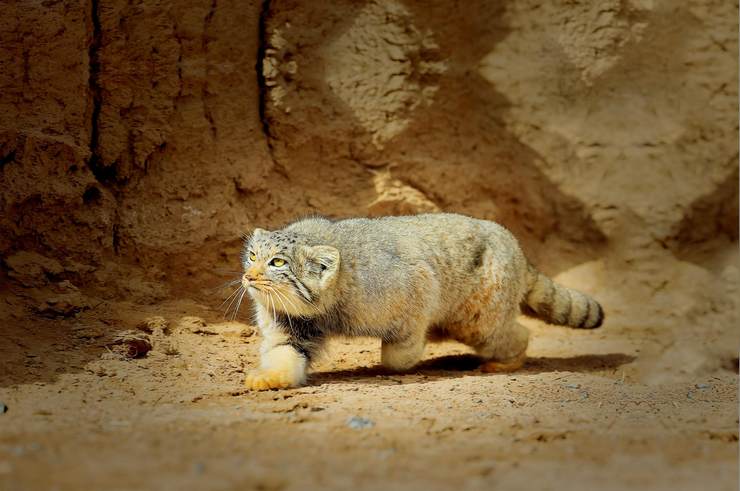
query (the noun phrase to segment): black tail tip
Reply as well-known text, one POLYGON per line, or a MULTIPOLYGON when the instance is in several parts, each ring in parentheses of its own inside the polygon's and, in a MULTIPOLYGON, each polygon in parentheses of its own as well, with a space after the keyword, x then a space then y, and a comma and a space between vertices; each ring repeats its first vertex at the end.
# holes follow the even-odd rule
POLYGON ((599 303, 597 303, 598 311, 598 315, 595 324, 591 327, 594 329, 601 327, 603 323, 605 316, 604 311, 602 307, 599 303))

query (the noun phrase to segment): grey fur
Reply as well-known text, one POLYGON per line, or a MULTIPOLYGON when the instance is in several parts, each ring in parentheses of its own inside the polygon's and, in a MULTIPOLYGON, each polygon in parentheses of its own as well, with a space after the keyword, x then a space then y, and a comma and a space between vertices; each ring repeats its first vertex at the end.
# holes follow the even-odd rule
MULTIPOLYGON (((270 353, 277 347, 288 347, 305 360, 303 364, 293 360, 296 365, 307 365, 330 336, 372 336, 382 339, 382 363, 392 369, 408 369, 420 359, 427 337, 451 338, 472 346, 484 359, 505 361, 523 357, 528 341, 528 331, 515 321, 521 310, 551 323, 589 328, 598 327, 603 319, 603 310, 593 299, 581 293, 555 284, 529 264, 512 234, 496 223, 453 214, 428 214, 416 216, 350 219, 334 222, 319 218, 304 219, 272 233, 257 229, 244 248, 245 283, 256 307, 258 324, 264 336, 262 370, 250 375, 248 384, 253 388, 268 388, 301 384, 306 374, 287 376, 280 369, 270 353), (265 366, 270 368, 272 375, 268 378, 265 366), (270 382, 276 377, 284 382, 270 382)), ((290 353, 281 348, 281 359, 292 359, 290 353)))

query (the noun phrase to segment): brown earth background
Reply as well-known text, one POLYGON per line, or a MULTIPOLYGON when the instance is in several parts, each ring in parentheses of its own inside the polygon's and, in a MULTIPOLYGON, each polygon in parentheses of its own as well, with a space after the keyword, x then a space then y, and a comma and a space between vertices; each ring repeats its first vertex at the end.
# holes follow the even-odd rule
POLYGON ((0 5, 0 279, 0 426, 0 490, 33 489, 557 489, 737 489, 738 469, 738 96, 738 6, 721 0, 473 1, 466 2, 395 0, 312 2, 305 1, 149 0, 38 1, 5 0, 0 5), (608 321, 598 332, 577 332, 526 320, 533 332, 530 360, 518 374, 483 374, 462 345, 430 345, 425 363, 407 375, 388 374, 378 368, 379 344, 372 340, 339 340, 304 389, 253 394, 240 389, 245 370, 256 363, 258 341, 245 306, 234 320, 224 320, 229 291, 219 287, 238 276, 241 235, 257 226, 270 229, 311 213, 340 217, 451 211, 497 221, 514 231, 532 262, 559 281, 595 295, 604 305, 608 321), (146 343, 138 354, 125 351, 133 332, 146 343))

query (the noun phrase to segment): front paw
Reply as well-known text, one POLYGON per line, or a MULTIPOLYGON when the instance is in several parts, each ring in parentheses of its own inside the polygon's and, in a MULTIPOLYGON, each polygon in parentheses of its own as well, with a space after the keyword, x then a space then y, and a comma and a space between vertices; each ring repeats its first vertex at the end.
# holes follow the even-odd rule
POLYGON ((254 390, 261 391, 265 390, 286 388, 298 386, 300 384, 292 378, 290 374, 284 371, 274 370, 267 370, 259 369, 248 372, 245 382, 245 385, 248 390, 254 390))

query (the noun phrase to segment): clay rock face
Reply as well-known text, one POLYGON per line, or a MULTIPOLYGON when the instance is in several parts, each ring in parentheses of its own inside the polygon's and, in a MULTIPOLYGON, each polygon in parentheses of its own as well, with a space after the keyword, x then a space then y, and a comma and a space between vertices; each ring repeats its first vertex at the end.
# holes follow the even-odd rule
MULTIPOLYGON (((6 22, 0 29, 0 207, 0 250, 6 259, 26 250, 67 263, 67 259, 94 266, 92 279, 131 299, 163 299, 168 284, 173 294, 201 296, 201 287, 217 268, 237 269, 240 235, 255 226, 273 228, 302 215, 318 213, 332 217, 450 211, 496 220, 515 231, 531 259, 548 273, 604 271, 595 290, 632 325, 640 324, 627 306, 642 300, 662 316, 692 283, 663 271, 694 271, 695 266, 718 278, 716 295, 721 297, 737 276, 727 264, 727 246, 737 240, 737 7, 725 2, 705 0, 686 5, 665 1, 529 2, 372 0, 326 2, 146 1, 101 0, 92 4, 70 1, 41 5, 5 1, 6 22)), ((710 312, 714 307, 706 298, 690 308, 692 312, 710 312)))
MULTIPOLYGON (((101 98, 96 166, 116 195, 120 204, 119 223, 121 251, 158 261, 165 256, 176 252, 182 260, 177 264, 194 263, 193 249, 210 239, 227 242, 248 229, 250 221, 255 219, 254 193, 263 187, 263 180, 271 165, 259 120, 255 60, 259 12, 257 3, 226 2, 215 5, 211 1, 151 3, 133 5, 125 2, 100 2, 99 21, 98 71, 96 81, 101 98)), ((220 254, 216 247, 210 250, 212 260, 220 254)))
POLYGON ((4 257, 10 250, 54 250, 59 255, 73 253, 99 258, 112 248, 113 224, 111 209, 112 197, 96 180, 86 164, 90 158, 91 118, 93 105, 89 88, 88 25, 87 21, 88 5, 84 2, 68 2, 46 5, 3 1, 2 12, 5 20, 0 28, 0 208, 0 249, 4 257))
MULTIPOLYGON (((81 161, 87 156, 90 137, 90 121, 92 106, 89 91, 89 65, 88 46, 91 40, 88 28, 89 3, 82 1, 59 2, 48 5, 9 0, 2 3, 2 14, 5 19, 0 30, 0 85, 2 92, 0 99, 0 125, 4 132, 13 131, 23 136, 64 144, 79 153, 75 157, 81 161)), ((6 147, 3 152, 5 160, 12 152, 12 148, 6 147)), ((3 142, 13 138, 9 135, 4 135, 3 142)))
POLYGON ((264 117, 275 161, 295 181, 308 184, 305 194, 312 194, 314 181, 326 191, 306 200, 316 211, 334 214, 407 214, 441 210, 456 211, 499 221, 513 229, 536 257, 547 239, 581 242, 581 257, 587 257, 602 245, 602 236, 581 202, 563 193, 537 165, 538 156, 503 126, 502 95, 478 73, 478 64, 506 33, 500 22, 504 11, 481 1, 455 6, 446 2, 416 3, 387 0, 362 3, 341 2, 325 5, 272 2, 264 17, 264 34, 267 44, 263 60, 263 73, 266 91, 264 117), (349 189, 361 190, 353 201, 337 200, 349 189), (318 169, 305 163, 322 162, 318 169))
POLYGON ((737 6, 728 3, 708 1, 683 6, 672 2, 621 2, 606 0, 595 2, 552 2, 542 7, 538 2, 513 2, 503 17, 512 32, 483 58, 478 72, 513 103, 504 117, 505 125, 522 141, 542 155, 537 166, 564 191, 586 202, 603 233, 611 235, 615 224, 614 210, 631 210, 648 228, 666 240, 696 201, 716 192, 724 184, 737 188, 737 116, 724 110, 737 102, 737 6))
POLYGON ((593 219, 598 233, 614 235, 621 210, 627 210, 666 240, 672 236, 696 201, 736 181, 737 123, 734 113, 726 110, 737 98, 735 6, 713 2, 680 6, 667 2, 556 2, 543 6, 536 2, 515 2, 497 10, 484 3, 467 3, 459 13, 443 2, 421 5, 390 1, 337 4, 329 7, 273 2, 267 15, 264 72, 268 93, 266 111, 277 159, 289 168, 294 160, 346 160, 391 169, 396 179, 408 178, 406 184, 443 197, 443 205, 509 222, 527 222, 521 215, 529 207, 541 219, 530 226, 549 234, 551 227, 543 217, 553 211, 559 224, 574 222, 583 231, 593 219), (473 189, 474 207, 462 206, 457 188, 473 189), (577 220, 578 213, 560 213, 554 201, 571 210, 585 207, 587 219, 577 220), (517 199, 507 191, 524 174, 517 199), (548 204, 540 208, 533 194, 547 195, 548 204), (311 150, 319 144, 320 157, 311 150), (454 15, 460 22, 445 22, 454 15), (485 195, 493 204, 481 203, 485 195))
POLYGON ((413 111, 419 104, 432 104, 434 96, 439 87, 435 84, 438 75, 444 72, 446 68, 444 61, 437 61, 439 47, 429 32, 425 36, 417 30, 409 13, 401 3, 390 0, 367 3, 357 14, 350 26, 322 52, 326 62, 326 82, 334 94, 349 107, 360 125, 372 135, 372 143, 382 149, 383 143, 404 130, 411 120, 413 111))
POLYGON ((0 248, 4 256, 18 250, 35 250, 50 256, 68 255, 106 271, 96 276, 115 283, 126 277, 122 272, 130 265, 157 281, 167 280, 159 264, 175 253, 174 270, 183 278, 210 271, 210 267, 253 221, 275 207, 263 206, 270 198, 261 193, 271 165, 259 119, 259 99, 255 69, 258 38, 259 3, 235 2, 167 2, 102 1, 96 2, 57 2, 50 5, 5 2, 1 8, 11 21, 0 27, 2 74, 0 125, 0 204, 2 208, 0 248), (216 240, 220 246, 205 249, 211 265, 200 264, 204 252, 194 250, 209 240, 216 240))

